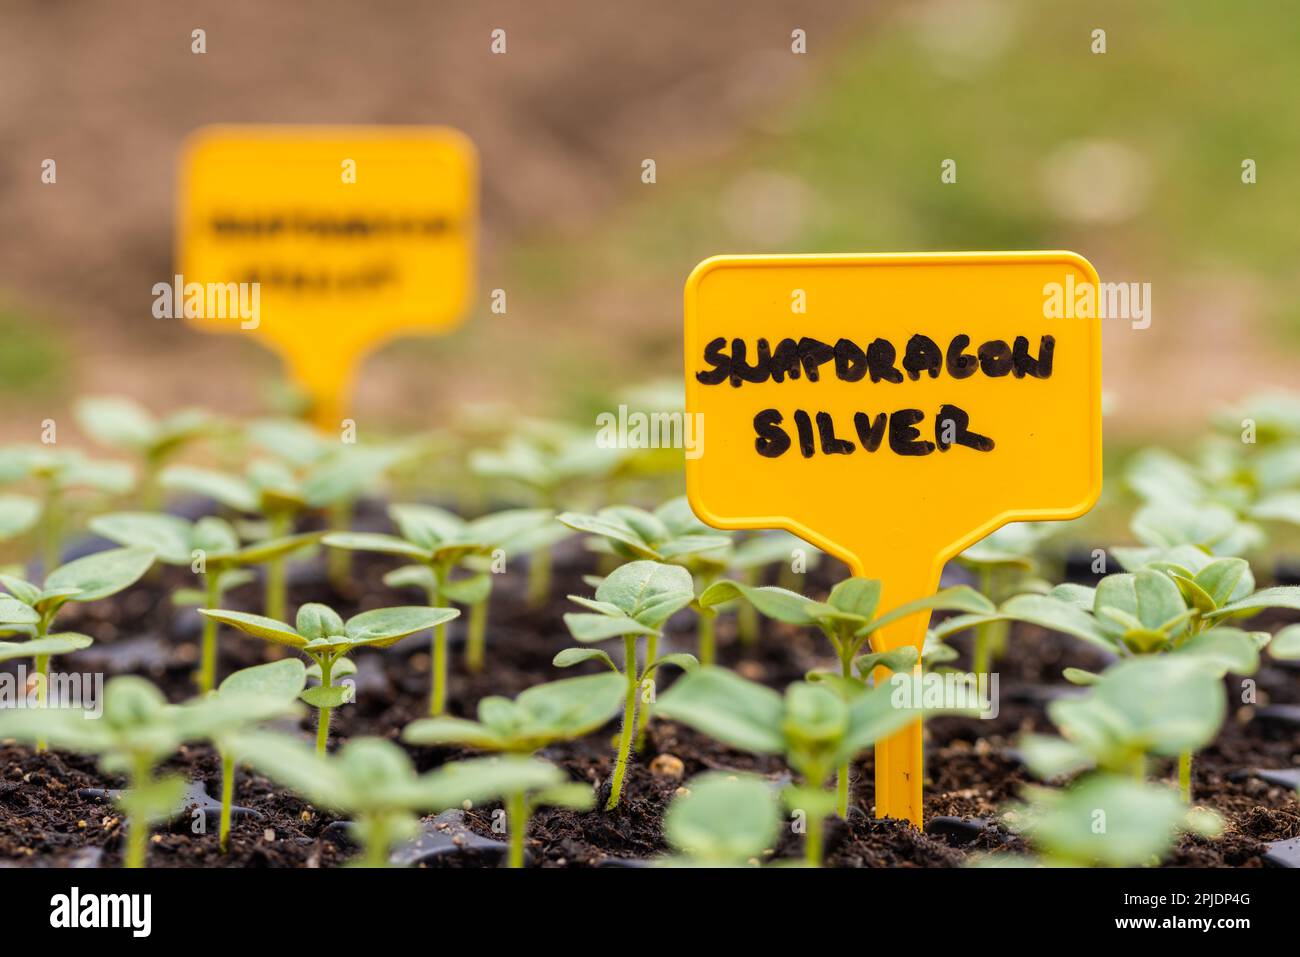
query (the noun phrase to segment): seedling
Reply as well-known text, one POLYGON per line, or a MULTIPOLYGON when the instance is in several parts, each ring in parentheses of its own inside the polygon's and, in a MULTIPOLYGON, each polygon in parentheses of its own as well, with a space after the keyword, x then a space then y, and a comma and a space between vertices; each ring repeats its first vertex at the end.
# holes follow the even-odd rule
POLYGON ((82 708, 0 711, 0 737, 26 741, 48 741, 57 748, 100 756, 100 767, 108 774, 126 776, 128 785, 117 801, 129 820, 124 866, 137 869, 145 864, 149 827, 174 815, 183 795, 185 781, 177 775, 155 775, 156 765, 186 741, 206 738, 242 723, 263 720, 279 709, 242 698, 235 700, 210 699, 181 706, 168 705, 161 692, 146 680, 131 675, 112 679, 105 685, 102 716, 82 708))
POLYGON ((599 584, 594 600, 571 595, 570 599, 590 611, 565 614, 565 622, 574 638, 587 645, 618 637, 624 640, 623 666, 621 670, 607 653, 597 648, 569 648, 557 654, 552 662, 558 667, 569 667, 589 661, 600 661, 624 681, 624 707, 616 758, 605 808, 610 811, 618 806, 638 721, 637 716, 638 692, 641 688, 641 728, 645 726, 654 696, 654 673, 666 663, 688 670, 699 664, 693 656, 684 653, 657 655, 657 642, 667 619, 695 599, 691 576, 683 567, 650 561, 636 561, 620 566, 599 584), (638 669, 638 638, 647 637, 644 664, 638 669))
POLYGON ((52 656, 80 650, 92 644, 91 637, 76 633, 50 633, 56 616, 68 602, 91 602, 116 594, 139 580, 154 562, 154 552, 147 548, 121 548, 107 550, 77 559, 50 572, 42 587, 12 575, 0 574, 0 582, 13 598, 0 600, 0 634, 22 634, 27 640, 15 643, 0 643, 0 658, 32 658, 37 678, 37 701, 43 707, 47 704, 49 663, 52 656))
POLYGON ((531 754, 556 742, 574 740, 602 726, 613 717, 624 697, 624 683, 617 673, 603 673, 547 683, 525 690, 512 701, 501 696, 489 696, 480 700, 477 707, 478 721, 446 717, 426 718, 407 725, 402 734, 403 741, 424 746, 456 744, 492 751, 531 754))
POLYGON ((79 452, 39 446, 10 446, 0 450, 0 485, 27 481, 39 489, 36 500, 20 496, 8 506, 11 526, 21 530, 34 526, 43 568, 47 572, 59 564, 64 533, 69 523, 69 513, 87 494, 92 499, 126 494, 134 483, 134 473, 126 463, 90 459, 79 452))
MULTIPOLYGON (((1012 523, 997 530, 959 555, 957 561, 978 575, 979 592, 996 604, 1018 594, 1047 589, 1047 585, 1036 581, 1031 577, 1036 568, 1036 549, 1049 532, 1049 526, 1042 523, 1012 523)), ((1008 635, 1008 621, 996 619, 975 626, 972 670, 976 675, 989 673, 992 661, 1004 652, 1008 635)))
MULTIPOLYGON (((699 604, 707 610, 740 599, 751 604, 766 616, 793 625, 818 628, 829 640, 839 660, 839 677, 850 680, 866 679, 874 668, 882 666, 901 671, 915 663, 914 650, 901 649, 894 653, 859 656, 860 651, 877 630, 903 618, 928 610, 943 610, 989 614, 995 611, 993 604, 968 586, 957 586, 939 591, 930 597, 909 602, 877 616, 882 584, 879 580, 848 578, 836 585, 824 603, 778 587, 751 587, 729 579, 716 582, 699 597, 699 604)), ((847 763, 838 770, 838 812, 841 817, 847 816, 849 783, 847 763)))
MULTIPOLYGON (((425 589, 430 607, 447 599, 470 608, 470 625, 466 648, 467 664, 472 671, 481 670, 485 656, 487 610, 493 572, 480 569, 468 578, 452 579, 453 570, 472 560, 486 556, 551 520, 551 513, 545 510, 515 509, 495 513, 467 522, 437 506, 401 504, 390 506, 388 513, 401 536, 361 532, 330 533, 323 540, 330 547, 397 555, 419 563, 397 569, 384 579, 392 587, 416 586, 425 589)), ((438 627, 432 636, 430 715, 443 714, 446 702, 447 650, 445 629, 438 627)))
MULTIPOLYGON (((289 465, 301 481, 303 498, 310 506, 326 508, 330 530, 340 532, 349 529, 357 500, 380 482, 383 477, 419 453, 422 442, 398 442, 375 445, 347 442, 318 430, 305 422, 289 419, 261 419, 250 424, 246 432, 251 442, 289 465)), ((327 574, 335 592, 345 594, 349 591, 351 574, 350 552, 334 550, 327 553, 327 574)))
MULTIPOLYGON (((498 450, 479 449, 470 455, 470 470, 480 478, 496 480, 522 491, 527 502, 553 511, 565 504, 591 500, 594 483, 615 475, 628 453, 624 450, 601 447, 592 441, 590 433, 557 423, 530 420, 498 450)), ((550 592, 552 542, 531 552, 527 592, 534 607, 544 603, 550 592)))
POLYGON ((355 816, 356 834, 365 848, 358 863, 370 867, 387 867, 393 843, 414 837, 419 823, 415 812, 440 809, 506 796, 510 837, 509 866, 522 866, 527 819, 531 809, 541 803, 583 809, 591 807, 591 788, 570 782, 557 767, 531 758, 515 756, 474 759, 448 765, 423 775, 417 775, 403 749, 381 738, 361 738, 346 743, 335 757, 326 757, 282 736, 253 733, 241 737, 239 745, 243 760, 268 776, 297 791, 316 804, 355 816))
POLYGON ((1172 655, 1135 658, 1119 662, 1103 673, 1081 698, 1058 698, 1050 703, 1047 711, 1063 738, 1028 734, 1021 739, 1021 751, 1030 769, 1044 779, 1092 767, 1140 780, 1145 777, 1151 757, 1174 757, 1199 750, 1214 739, 1227 711, 1221 678, 1193 657, 1172 655))
POLYGON ((1107 670, 1083 698, 1054 700, 1047 709, 1063 738, 1031 734, 1021 738, 1020 749, 1029 768, 1044 779, 1095 768, 1081 783, 1062 793, 1036 787, 1026 790, 1029 806, 1014 813, 1011 818, 1051 863, 1084 866, 1100 863, 1111 866, 1135 866, 1162 856, 1180 828, 1210 835, 1221 827, 1216 814, 1202 811, 1190 812, 1171 790, 1146 783, 1147 766, 1152 756, 1174 757, 1193 752, 1214 740, 1227 710, 1221 680, 1194 658, 1181 655, 1128 659, 1107 670), (1098 811, 1105 814, 1106 827, 1095 827, 1098 811))
MULTIPOLYGON (((1188 462, 1161 449, 1145 449, 1133 456, 1125 474, 1130 487, 1147 503, 1187 514, 1207 510, 1213 524, 1225 530, 1213 547, 1216 554, 1239 554, 1262 545, 1263 538, 1256 523, 1279 522, 1292 525, 1300 524, 1300 452, 1294 444, 1280 441, 1279 423, 1255 420, 1257 443, 1243 443, 1239 436, 1205 445, 1196 462, 1188 462)), ((1181 521, 1193 525, 1197 519, 1190 516, 1181 521)), ((1240 433, 1240 419, 1233 428, 1240 433)))
MULTIPOLYGON (((171 466, 162 473, 161 480, 165 488, 207 496, 237 512, 265 517, 267 525, 266 540, 282 539, 291 534, 296 517, 311 507, 302 485, 289 469, 278 463, 262 461, 251 464, 243 477, 190 466, 171 466)), ((283 556, 266 561, 264 610, 269 618, 283 618, 287 607, 287 579, 283 556)))
POLYGON ((41 515, 41 506, 38 500, 29 496, 21 495, 8 494, 0 496, 0 541, 5 541, 25 533, 35 526, 41 515))
POLYGON ((520 869, 524 864, 527 827, 533 813, 540 805, 588 812, 595 806, 595 793, 589 784, 571 781, 561 769, 552 764, 535 759, 513 756, 469 759, 445 765, 431 775, 440 791, 439 806, 453 807, 467 802, 480 803, 490 800, 501 800, 505 807, 509 840, 507 867, 520 869))
MULTIPOLYGON (((1268 634, 1245 632, 1224 623, 1234 619, 1249 617, 1266 608, 1300 609, 1300 587, 1275 587, 1256 591, 1248 563, 1238 558, 1214 559, 1197 549, 1186 546, 1163 552, 1153 566, 1105 577, 1094 591, 1081 586, 1059 586, 1047 595, 1021 595, 1004 603, 998 614, 1078 637, 1120 657, 1172 653, 1195 660, 1212 675, 1253 673, 1258 667, 1258 651, 1268 642, 1268 634)), ((1189 750, 1179 756, 1179 781, 1184 800, 1190 802, 1192 754, 1189 750)), ((1077 669, 1068 669, 1064 677, 1076 683, 1091 684, 1097 676, 1077 669)))
MULTIPOLYGON (((1034 786, 1025 789, 1024 795, 1028 803, 1008 812, 1003 819, 1014 829, 1021 832, 1041 857, 1028 863, 1068 867, 1134 867, 1157 863, 1167 852, 1181 831, 1211 837, 1221 832, 1223 824, 1216 813, 1203 809, 1188 809, 1171 789, 1116 774, 1092 774, 1078 785, 1064 790, 1034 786)), ((981 863, 1006 863, 999 857, 989 857, 981 863)))
MULTIPOLYGON (((192 523, 181 517, 161 513, 121 512, 101 516, 90 521, 91 530, 119 544, 151 548, 162 563, 180 566, 188 565, 201 581, 201 589, 178 592, 172 597, 175 602, 201 606, 210 610, 218 608, 229 589, 252 580, 252 567, 283 558, 308 546, 320 538, 320 533, 297 534, 241 546, 235 528, 223 519, 209 516, 192 523)), ((212 690, 216 679, 218 650, 217 640, 218 622, 213 618, 203 617, 200 661, 196 674, 196 683, 200 694, 212 690)))
MULTIPOLYGON (((678 565, 691 572, 694 594, 702 593, 733 561, 731 537, 706 526, 695 517, 686 499, 682 497, 667 502, 652 513, 632 506, 613 506, 592 514, 565 512, 558 517, 560 522, 576 530, 595 535, 597 546, 623 559, 641 559, 678 565)), ((691 606, 698 616, 698 658, 704 665, 712 664, 715 657, 715 626, 716 610, 699 602, 693 595, 691 606)))
POLYGON ((1269 654, 1276 659, 1293 661, 1300 660, 1300 625, 1290 625, 1276 632, 1268 646, 1269 654))
POLYGON ((181 410, 160 418, 155 416, 134 400, 117 396, 85 397, 76 403, 74 412, 83 433, 109 448, 127 453, 139 459, 142 467, 140 500, 145 509, 157 509, 161 504, 160 471, 167 462, 194 440, 213 434, 221 425, 220 421, 206 411, 194 408, 181 410))
POLYGON ((781 808, 777 794, 771 783, 755 775, 726 773, 713 771, 698 775, 687 782, 685 792, 670 802, 663 823, 665 837, 679 855, 666 863, 705 867, 756 866, 774 843, 779 833, 781 808))
MULTIPOLYGON (((751 587, 759 587, 761 571, 774 564, 779 565, 778 584, 789 590, 798 590, 797 580, 803 575, 794 571, 796 553, 800 554, 802 567, 805 572, 816 567, 822 555, 820 551, 787 532, 773 529, 752 534, 735 546, 728 568, 736 574, 739 582, 751 587)), ((746 645, 752 644, 758 637, 758 611, 751 603, 741 602, 737 610, 736 628, 738 641, 746 645)))
POLYGON ((1191 503, 1169 499, 1146 504, 1137 510, 1130 523, 1130 529, 1139 542, 1150 549, 1167 549, 1182 546, 1194 546, 1214 556, 1239 556, 1256 550, 1263 542, 1263 533, 1255 522, 1241 519, 1229 508, 1213 502, 1191 503))
MULTIPOLYGON (((235 714, 255 713, 262 719, 277 716, 295 716, 300 706, 296 703, 304 691, 307 677, 306 669, 299 659, 288 658, 243 669, 228 676, 220 685, 217 694, 221 700, 230 703, 235 714)), ((222 783, 219 844, 223 854, 228 850, 239 739, 235 729, 227 729, 213 734, 222 763, 222 783)))
POLYGON ((886 685, 869 690, 845 684, 798 682, 787 687, 784 695, 718 667, 702 667, 680 679, 659 699, 659 713, 687 725, 727 745, 756 754, 781 755, 803 781, 784 790, 784 802, 792 812, 806 815, 805 863, 814 867, 822 863, 824 819, 836 809, 837 797, 823 786, 834 769, 845 765, 876 741, 897 731, 921 717, 921 711, 895 703, 896 688, 886 685))
POLYGON ((388 648, 403 638, 439 625, 459 615, 457 609, 407 606, 377 609, 356 615, 345 622, 336 612, 323 604, 309 603, 299 607, 294 627, 268 617, 234 611, 201 609, 200 613, 255 637, 299 650, 311 660, 319 671, 320 685, 303 691, 300 698, 319 711, 316 750, 325 753, 332 710, 350 700, 351 688, 347 685, 334 685, 332 681, 337 666, 359 647, 388 648))

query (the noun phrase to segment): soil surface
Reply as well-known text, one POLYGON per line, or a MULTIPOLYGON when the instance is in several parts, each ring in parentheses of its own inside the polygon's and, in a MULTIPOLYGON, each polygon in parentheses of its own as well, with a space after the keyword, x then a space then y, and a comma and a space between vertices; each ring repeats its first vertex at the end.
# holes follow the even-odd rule
MULTIPOLYGON (((1099 668, 1106 664, 1092 647, 1027 625, 1013 630, 1007 656, 999 662, 1001 707, 990 720, 943 718, 927 723, 926 833, 894 821, 873 819, 873 762, 869 753, 853 767, 853 809, 848 820, 827 826, 828 862, 840 866, 959 866, 974 854, 1024 851, 1023 843, 998 820, 1028 779, 1013 751, 1018 733, 1051 729, 1043 708, 1049 694, 1070 688, 1058 679, 1063 667, 1099 668)), ((1194 771, 1195 801, 1220 811, 1228 825, 1221 839, 1184 838, 1165 863, 1174 866, 1262 866, 1265 843, 1300 836, 1300 805, 1294 791, 1264 782, 1249 770, 1295 768, 1300 761, 1300 727, 1270 718, 1266 704, 1300 704, 1300 673, 1268 665, 1254 677, 1256 701, 1233 710, 1217 741, 1197 756, 1194 771)), ((684 779, 707 769, 740 769, 780 778, 789 774, 780 761, 733 751, 668 720, 654 720, 645 749, 631 761, 624 798, 616 812, 580 814, 543 808, 531 819, 529 861, 538 866, 636 866, 666 851, 660 828, 662 812, 684 779)), ((118 787, 123 782, 98 771, 92 758, 65 753, 37 754, 25 747, 0 742, 0 861, 9 865, 110 866, 119 864, 125 825, 113 805, 85 790, 118 787)), ((240 771, 235 803, 255 813, 236 817, 228 856, 217 849, 215 819, 191 812, 154 831, 149 859, 154 866, 334 867, 352 852, 334 815, 321 812, 258 774, 240 771)), ((168 590, 190 584, 186 569, 163 568, 128 593, 99 603, 67 606, 59 626, 93 634, 97 645, 62 661, 62 669, 144 674, 177 702, 189 697, 198 633, 197 615, 170 607, 168 590)), ((459 656, 463 618, 452 623, 451 713, 473 717, 476 700, 487 694, 513 695, 532 685, 566 675, 549 664, 555 652, 573 644, 562 622, 566 593, 588 593, 581 576, 595 570, 593 558, 572 540, 557 548, 551 604, 536 610, 525 605, 522 565, 498 579, 490 606, 489 673, 468 675, 459 656)), ((426 713, 429 675, 427 639, 417 636, 383 652, 358 653, 357 702, 336 711, 330 744, 360 734, 396 739, 405 724, 426 713)), ((833 661, 812 635, 765 620, 756 646, 738 644, 730 617, 719 621, 720 660, 744 675, 777 688, 833 661)), ((328 601, 346 616, 366 608, 419 601, 418 596, 389 590, 380 579, 394 562, 358 553, 352 574, 356 598, 331 591, 318 558, 293 565, 291 602, 328 601)), ((614 724, 584 739, 546 749, 541 755, 600 789, 612 770, 614 724)), ((225 630, 221 637, 221 674, 279 656, 283 650, 225 630)), ((219 764, 210 747, 189 746, 167 765, 219 796, 219 764)), ((472 753, 458 749, 410 748, 421 771, 472 753)), ((492 839, 493 804, 466 810, 462 821, 472 831, 492 839)), ((806 592, 823 595, 843 569, 826 561, 809 575, 806 592)), ((691 621, 684 614, 670 623, 668 646, 691 650, 691 621)), ((257 583, 231 593, 227 605, 259 611, 260 593, 257 583)), ((801 838, 788 832, 771 854, 776 858, 799 858, 801 838)), ((438 855, 424 864, 465 866, 486 860, 468 853, 438 855)), ((1242 700, 1243 679, 1228 676, 1229 701, 1242 700)), ((310 738, 313 718, 307 717, 298 730, 310 738)), ((1281 616, 1259 627, 1277 627, 1281 616)))

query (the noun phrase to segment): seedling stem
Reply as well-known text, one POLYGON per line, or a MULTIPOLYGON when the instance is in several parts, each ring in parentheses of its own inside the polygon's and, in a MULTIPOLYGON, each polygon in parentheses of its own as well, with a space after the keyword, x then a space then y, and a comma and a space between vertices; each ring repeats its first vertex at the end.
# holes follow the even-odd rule
POLYGON ((615 769, 611 781, 611 787, 605 810, 613 810, 619 803, 628 761, 631 752, 636 716, 636 698, 639 685, 636 655, 636 635, 624 636, 624 674, 627 680, 627 688, 618 750, 615 769))
POLYGON ((525 840, 529 815, 528 812, 526 792, 519 791, 509 794, 506 800, 507 812, 507 826, 509 830, 509 846, 507 866, 511 868, 522 868, 524 864, 525 840))
MULTIPOLYGON (((284 620, 287 604, 287 581, 285 559, 280 556, 267 561, 265 571, 265 616, 277 620, 284 620)), ((270 528, 269 539, 277 539, 288 535, 291 530, 291 517, 289 512, 282 510, 276 510, 269 515, 270 528)))
POLYGON ((231 825, 235 770, 235 761, 233 753, 223 753, 221 757, 222 763, 222 792, 219 831, 219 843, 220 849, 223 853, 227 852, 228 848, 231 825))
MULTIPOLYGON (((327 748, 329 725, 332 711, 331 707, 321 707, 319 710, 316 746, 317 753, 324 754, 327 748)), ((321 676, 321 687, 326 688, 332 687, 332 670, 335 659, 328 655, 321 655, 315 659, 320 666, 321 676)))

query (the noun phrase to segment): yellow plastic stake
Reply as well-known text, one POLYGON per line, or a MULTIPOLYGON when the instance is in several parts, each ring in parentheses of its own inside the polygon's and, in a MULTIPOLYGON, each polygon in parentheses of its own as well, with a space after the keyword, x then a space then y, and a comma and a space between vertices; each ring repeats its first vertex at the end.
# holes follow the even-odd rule
MULTIPOLYGON (((714 257, 692 272, 685 289, 686 409, 702 416, 702 451, 686 465, 688 497, 697 516, 718 529, 784 528, 846 562, 854 575, 883 580, 882 611, 935 592, 945 562, 1008 521, 1076 518, 1094 505, 1101 488, 1100 322, 1095 317, 1097 273, 1085 259, 1067 252, 714 257)), ((921 824, 923 761, 919 722, 876 747, 876 813, 921 824)), ((930 616, 917 613, 872 636, 876 650, 922 645, 930 616)))
POLYGON ((204 331, 240 333, 255 338, 281 355, 294 382, 311 398, 313 417, 321 427, 335 431, 346 412, 358 362, 372 349, 398 335, 444 333, 460 322, 471 303, 477 234, 477 156, 468 138, 453 129, 431 127, 211 126, 195 132, 183 151, 179 185, 174 313, 204 331))

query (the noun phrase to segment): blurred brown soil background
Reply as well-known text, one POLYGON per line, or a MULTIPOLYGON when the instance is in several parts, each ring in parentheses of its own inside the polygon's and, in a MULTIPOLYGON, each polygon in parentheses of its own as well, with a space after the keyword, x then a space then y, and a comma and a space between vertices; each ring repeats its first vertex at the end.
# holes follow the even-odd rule
MULTIPOLYGON (((789 55, 789 35, 795 24, 816 36, 824 52, 840 27, 861 21, 870 5, 842 1, 797 6, 772 0, 726 3, 438 2, 66 2, 5 2, 0 20, 0 297, 72 367, 13 403, 0 423, 4 438, 33 438, 40 419, 60 412, 75 392, 124 392, 158 409, 195 402, 239 412, 258 408, 277 361, 257 346, 223 336, 203 337, 176 322, 151 317, 152 285, 170 278, 177 149, 193 128, 216 122, 448 124, 469 133, 481 151, 483 224, 480 307, 454 339, 405 362, 398 347, 372 359, 358 401, 361 409, 427 423, 434 406, 467 397, 533 400, 546 395, 549 372, 529 343, 624 362, 628 381, 638 380, 637 356, 623 354, 601 315, 539 308, 503 268, 503 251, 521 241, 582 233, 639 186, 641 158, 655 156, 662 173, 723 154, 755 118, 785 106, 805 87, 818 60, 789 55), (511 296, 508 318, 489 318, 481 304, 486 290, 500 286, 511 296), (490 31, 507 30, 508 53, 489 54, 490 31), (41 161, 57 161, 57 184, 40 183, 41 161), (191 30, 206 30, 207 53, 191 53, 191 30)), ((670 338, 678 328, 679 287, 663 290, 663 331, 670 338)))

